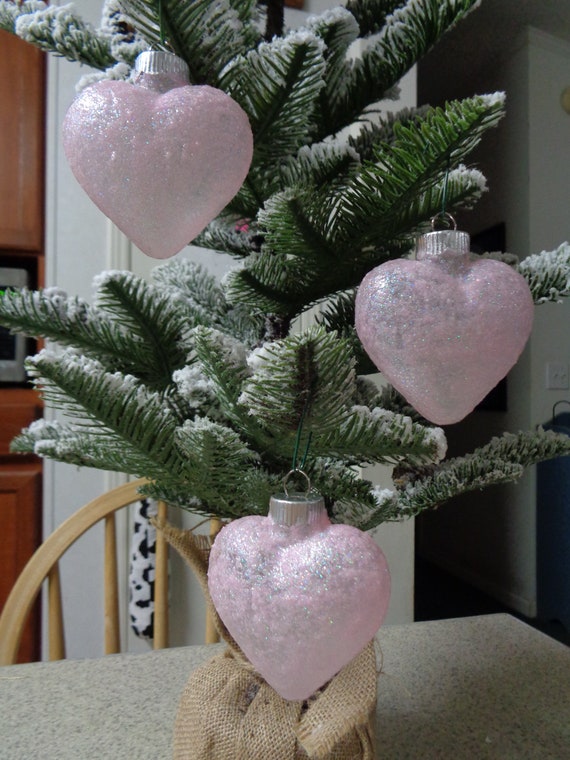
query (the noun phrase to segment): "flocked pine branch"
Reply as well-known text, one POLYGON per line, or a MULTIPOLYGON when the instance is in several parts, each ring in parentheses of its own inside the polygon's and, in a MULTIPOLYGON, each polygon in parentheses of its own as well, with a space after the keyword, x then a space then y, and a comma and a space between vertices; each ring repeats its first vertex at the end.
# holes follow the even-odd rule
POLYGON ((408 0, 386 17, 378 36, 362 53, 360 57, 346 64, 342 91, 337 98, 337 105, 329 127, 329 132, 335 132, 359 119, 369 106, 383 99, 418 60, 425 55, 446 30, 452 27, 474 7, 479 4, 480 0, 408 0))
POLYGON ((321 39, 324 44, 324 54, 325 68, 323 72, 323 86, 316 104, 315 123, 315 140, 334 132, 333 120, 338 109, 338 99, 343 92, 347 69, 350 45, 359 37, 359 29, 358 24, 352 14, 342 6, 327 11, 317 16, 309 17, 304 28, 309 32, 321 39))
MULTIPOLYGON (((108 312, 101 308, 95 309, 81 299, 67 296, 63 291, 53 288, 38 292, 10 291, 0 300, 0 313, 4 324, 30 336, 50 338, 64 345, 72 346, 84 353, 103 362, 109 371, 120 371, 131 373, 153 385, 163 385, 170 382, 171 366, 182 366, 187 354, 173 338, 172 328, 166 316, 173 313, 166 303, 160 319, 161 330, 158 334, 151 331, 155 323, 145 320, 136 324, 134 319, 141 314, 131 313, 128 321, 125 308, 108 312), (149 342, 154 338, 156 351, 149 351, 149 342), (169 338, 170 342, 163 345, 162 338, 169 338), (147 325, 141 335, 141 324, 147 325)), ((124 281, 134 278, 128 273, 120 273, 124 281)), ((173 317, 180 323, 184 316, 176 312, 173 317)), ((143 286, 146 290, 149 286, 141 280, 143 286)))
POLYGON ((133 376, 107 372, 100 362, 85 357, 69 349, 56 353, 45 349, 27 362, 27 368, 45 398, 50 404, 63 410, 80 421, 87 422, 89 428, 109 429, 145 453, 152 453, 161 465, 166 463, 176 471, 183 465, 174 447, 173 439, 178 420, 162 394, 149 389, 133 376))
MULTIPOLYGON (((303 431, 303 446, 311 434, 310 455, 334 457, 347 463, 410 461, 421 463, 440 461, 445 452, 445 441, 440 430, 412 424, 409 418, 384 412, 373 404, 377 400, 372 392, 366 400, 352 370, 354 362, 349 345, 316 329, 264 347, 263 352, 255 351, 247 363, 244 347, 215 331, 199 328, 194 332, 195 349, 202 371, 212 385, 212 392, 226 417, 261 454, 264 461, 285 466, 291 459, 300 424, 303 431)), ((183 378, 189 370, 181 370, 176 377, 183 378)))
POLYGON ((136 341, 146 346, 149 365, 157 379, 157 384, 163 388, 170 383, 173 371, 184 365, 189 347, 185 339, 190 325, 188 311, 177 307, 172 301, 168 293, 148 283, 143 279, 128 272, 105 272, 94 280, 97 290, 95 307, 106 314, 136 341))
POLYGON ((177 259, 176 261, 156 267, 151 274, 152 282, 160 292, 167 293, 171 306, 184 314, 187 330, 197 325, 210 326, 227 333, 249 346, 257 345, 263 335, 264 325, 264 317, 258 310, 250 310, 241 304, 230 304, 227 300, 225 293, 214 276, 201 266, 187 259, 177 259))
POLYGON ((361 155, 347 143, 339 142, 322 142, 302 147, 295 155, 284 160, 277 170, 275 180, 275 192, 282 191, 292 187, 307 185, 314 186, 328 186, 332 191, 336 186, 341 190, 347 179, 354 173, 361 162, 361 155))
POLYGON ((361 124, 357 133, 348 135, 346 143, 354 149, 362 160, 374 160, 377 145, 389 145, 397 138, 394 129, 396 124, 406 125, 420 122, 431 110, 430 105, 410 108, 404 108, 396 112, 390 111, 378 115, 374 121, 361 124))
POLYGON ((352 238, 359 245, 370 244, 385 237, 392 238, 404 224, 398 212, 398 206, 405 206, 424 193, 436 182, 445 178, 449 171, 460 164, 479 142, 485 131, 495 126, 504 114, 504 93, 496 93, 446 104, 444 109, 437 108, 430 111, 416 122, 394 126, 395 140, 389 145, 379 145, 375 151, 375 161, 366 164, 347 194, 347 204, 338 208, 340 219, 334 219, 334 241, 339 242, 352 238), (349 219, 353 219, 353 233, 349 232, 349 219), (359 225, 354 229, 354 219, 359 219, 359 225), (343 213, 347 217, 343 226, 343 213))
POLYGON ((323 84, 322 74, 324 70, 323 45, 315 36, 300 32, 292 32, 284 38, 275 38, 271 43, 264 43, 245 55, 235 57, 222 73, 220 86, 241 105, 248 116, 254 136, 254 155, 250 173, 241 191, 230 204, 230 208, 247 215, 255 214, 267 194, 263 188, 264 176, 271 167, 273 162, 278 162, 309 142, 314 123, 315 101, 323 84))
MULTIPOLYGON (((222 472, 228 473, 222 456, 217 456, 207 459, 207 464, 213 477, 208 483, 204 482, 205 461, 200 471, 200 481, 203 487, 202 496, 210 501, 202 500, 194 495, 191 482, 183 483, 178 479, 170 479, 163 478, 151 482, 141 490, 144 494, 156 499, 163 500, 168 504, 193 513, 208 516, 215 516, 224 519, 231 519, 251 514, 266 514, 270 496, 282 489, 282 476, 276 476, 259 467, 250 466, 245 468, 240 464, 239 470, 230 477, 236 486, 234 493, 229 492, 222 479, 217 477, 214 468, 216 462, 222 463, 222 472), (214 482, 218 486, 216 490, 213 486, 214 482)), ((214 443, 220 443, 219 437, 214 443)))
POLYGON ((378 407, 371 410, 365 406, 355 406, 336 429, 315 444, 314 448, 324 456, 333 457, 342 460, 348 465, 359 466, 372 463, 395 464, 403 459, 411 465, 438 462, 444 458, 447 448, 444 434, 440 428, 429 427, 413 422, 409 417, 393 413, 378 407))
MULTIPOLYGON (((245 346, 234 338, 217 330, 200 327, 193 331, 193 347, 201 372, 211 385, 212 390, 226 417, 233 424, 244 429, 246 425, 247 413, 237 404, 244 383, 251 373, 247 363, 247 351, 245 346)), ((182 371, 178 376, 183 377, 186 371, 182 371)))
POLYGON ((507 433, 492 439, 488 444, 475 450, 472 454, 451 459, 444 463, 432 474, 414 479, 405 485, 399 497, 403 515, 410 516, 438 505, 452 496, 499 483, 509 482, 517 479, 522 475, 525 468, 540 461, 560 456, 567 456, 570 452, 570 439, 566 436, 540 430, 515 434, 507 433))
POLYGON ((338 521, 351 523, 364 530, 370 529, 384 521, 399 520, 416 515, 428 509, 436 508, 450 499, 467 492, 518 480, 526 467, 544 460, 570 454, 570 440, 567 436, 540 430, 516 434, 506 433, 502 436, 494 438, 486 445, 465 456, 449 459, 423 473, 420 469, 416 476, 411 470, 398 489, 379 489, 369 484, 369 499, 373 504, 368 506, 364 500, 345 504, 340 502, 335 506, 334 513, 338 521))
POLYGON ((117 63, 111 51, 111 41, 110 37, 83 20, 74 10, 71 4, 62 6, 48 6, 31 13, 27 12, 19 15, 15 21, 14 30, 19 37, 43 50, 53 52, 72 61, 80 62, 101 70, 105 70, 117 63))
POLYGON ((527 280, 535 303, 540 304, 548 301, 557 302, 562 298, 570 295, 570 243, 562 243, 555 251, 545 251, 529 256, 519 263, 518 270, 527 280))
POLYGON ((206 515, 213 514, 227 518, 266 511, 268 498, 278 485, 278 479, 252 466, 257 458, 231 430, 210 420, 200 418, 193 422, 189 421, 177 430, 174 440, 178 451, 184 458, 184 469, 174 468, 143 451, 141 446, 132 444, 111 431, 74 424, 64 424, 42 420, 36 421, 13 441, 11 450, 16 453, 32 452, 39 456, 74 465, 129 473, 148 477, 154 482, 145 491, 174 505, 206 515))
MULTIPOLYGON (((338 334, 350 344, 356 363, 356 370, 359 375, 369 375, 375 373, 377 369, 364 350, 357 335, 354 324, 355 314, 355 305, 356 289, 352 289, 338 293, 328 299, 321 307, 315 317, 316 323, 323 326, 328 331, 332 331, 338 334)), ((384 407, 380 402, 379 406, 384 407)))
MULTIPOLYGON (((312 435, 311 459, 328 459, 341 474, 339 483, 353 482, 353 463, 381 461, 404 461, 422 464, 439 462, 445 453, 445 440, 441 430, 412 423, 410 419, 374 407, 378 394, 355 377, 349 345, 319 327, 268 345, 249 354, 236 340, 209 328, 199 327, 192 332, 195 362, 174 373, 173 390, 165 394, 153 391, 131 375, 107 372, 100 362, 67 349, 57 354, 43 351, 28 364, 47 401, 66 411, 75 420, 67 424, 38 423, 16 440, 15 450, 32 452, 70 463, 114 469, 121 466, 156 480, 152 493, 164 493, 181 505, 188 505, 188 493, 193 495, 192 508, 205 513, 213 512, 228 517, 261 510, 264 497, 275 487, 277 478, 292 466, 297 445, 305 446, 312 435), (238 478, 249 485, 256 483, 256 495, 237 485, 238 478), (120 441, 124 441, 124 458, 120 457, 120 441)), ((330 493, 322 483, 329 505, 337 500, 338 483, 330 493)), ((364 490, 359 486, 352 498, 364 490)))
POLYGON ((124 19, 144 36, 149 45, 157 49, 170 49, 189 64, 191 81, 196 84, 208 84, 219 87, 219 73, 235 56, 243 54, 261 41, 262 36, 256 23, 257 15, 255 2, 234 3, 227 0, 219 0, 215 3, 205 0, 182 3, 177 0, 121 0, 121 9, 124 19))
POLYGON ((254 346, 262 335, 263 319, 239 306, 230 306, 214 277, 192 262, 180 259, 173 265, 157 267, 153 275, 154 285, 128 272, 108 271, 95 278, 96 295, 94 306, 55 287, 36 292, 24 290, 8 290, 0 300, 0 317, 4 325, 32 337, 43 336, 66 346, 71 346, 85 355, 99 360, 109 372, 118 371, 135 376, 152 388, 166 388, 171 384, 174 371, 185 366, 191 346, 189 339, 191 329, 198 324, 217 326, 245 339, 254 346))
POLYGON ((314 327, 276 342, 265 344, 250 357, 252 373, 245 383, 238 403, 247 408, 249 416, 277 436, 295 435, 301 421, 307 434, 312 430, 323 434, 336 429, 347 416, 347 405, 355 390, 354 361, 346 344, 318 327, 314 327))
POLYGON ((380 388, 377 403, 380 407, 409 417, 416 422, 424 422, 424 419, 407 401, 391 384, 385 384, 380 388))
POLYGON ((247 446, 236 432, 223 425, 207 419, 199 418, 195 420, 189 420, 177 429, 175 439, 177 448, 185 458, 185 469, 192 494, 208 507, 210 512, 219 514, 223 516, 242 515, 251 509, 251 500, 257 500, 257 494, 253 497, 244 490, 244 475, 259 459, 258 455, 247 446))
POLYGON ((106 357, 109 362, 117 361, 127 351, 132 355, 133 347, 130 340, 126 340, 121 330, 114 334, 107 331, 87 302, 77 297, 68 297, 65 292, 57 288, 50 288, 36 292, 31 292, 25 289, 17 290, 7 290, 0 300, 0 312, 3 325, 25 335, 33 337, 40 336, 58 341, 63 345, 73 345, 87 353, 93 352, 99 356, 106 357))
POLYGON ((103 430, 99 427, 90 428, 85 424, 79 425, 71 423, 64 424, 59 422, 41 419, 34 422, 11 442, 10 450, 14 453, 33 453, 38 456, 82 467, 88 467, 112 471, 123 472, 154 478, 164 476, 165 472, 154 459, 127 442, 124 438, 108 429, 103 430))
POLYGON ((359 26, 360 36, 365 37, 379 32, 384 25, 387 17, 404 4, 402 0, 349 0, 346 4, 346 8, 354 17, 359 26))
POLYGON ((194 239, 193 244, 217 251, 222 251, 239 260, 247 258, 253 251, 260 250, 262 239, 255 224, 252 219, 240 218, 235 214, 230 216, 220 217, 214 220, 194 239))
MULTIPOLYGON (((226 284, 229 299, 290 317, 317 301, 347 287, 356 286, 369 270, 380 263, 408 252, 421 225, 440 210, 440 197, 433 187, 438 181, 444 184, 446 173, 467 156, 487 129, 494 126, 503 114, 504 98, 501 93, 448 104, 445 109, 432 109, 424 117, 405 126, 394 127, 395 138, 393 142, 375 147, 375 161, 351 164, 332 184, 299 184, 271 197, 257 218, 265 240, 260 252, 253 252, 240 269, 229 273, 226 284)), ((448 208, 453 209, 461 200, 471 204, 481 190, 480 174, 461 171, 454 174, 448 188, 448 208)), ((330 160, 328 155, 310 154, 314 161, 330 160)))
POLYGON ((10 0, 0 0, 0 29, 8 32, 14 34, 16 33, 16 21, 21 16, 45 10, 47 6, 42 0, 28 0, 18 3, 13 2, 10 0))
POLYGON ((317 326, 299 334, 267 345, 250 355, 251 375, 245 378, 236 408, 248 410, 243 434, 253 438, 265 432, 257 444, 267 458, 274 456, 277 462, 289 459, 297 441, 302 448, 310 444, 311 456, 333 459, 349 467, 360 463, 407 461, 430 463, 439 462, 445 454, 445 439, 440 429, 413 424, 409 418, 383 411, 374 405, 378 397, 371 389, 366 395, 354 372, 355 362, 349 343, 317 326))

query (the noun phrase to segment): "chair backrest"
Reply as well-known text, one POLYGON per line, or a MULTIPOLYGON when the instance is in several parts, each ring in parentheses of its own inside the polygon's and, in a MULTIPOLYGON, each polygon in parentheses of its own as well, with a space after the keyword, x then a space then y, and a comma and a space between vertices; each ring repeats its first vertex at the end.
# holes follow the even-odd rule
MULTIPOLYGON (((22 571, 5 604, 0 619, 0 666, 16 663, 20 641, 25 623, 45 579, 47 579, 48 629, 48 651, 50 660, 62 659, 66 656, 59 566, 58 561, 71 545, 90 528, 100 521, 104 521, 104 654, 120 652, 119 595, 116 548, 116 511, 140 499, 139 487, 148 481, 143 478, 120 486, 92 500, 62 523, 38 548, 22 571)), ((162 535, 157 531, 154 603, 154 627, 153 648, 158 649, 168 646, 168 547, 162 535)), ((166 504, 158 502, 158 520, 166 519, 166 504)))

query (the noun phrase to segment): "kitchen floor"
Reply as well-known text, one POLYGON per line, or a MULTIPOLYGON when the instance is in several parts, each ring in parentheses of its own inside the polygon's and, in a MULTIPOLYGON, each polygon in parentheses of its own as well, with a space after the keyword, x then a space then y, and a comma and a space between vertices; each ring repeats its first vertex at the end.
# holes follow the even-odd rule
POLYGON ((554 621, 545 623, 526 618, 510 609, 498 601, 420 557, 416 557, 415 579, 415 621, 434 620, 505 612, 511 614, 570 647, 570 631, 565 630, 561 623, 554 621))

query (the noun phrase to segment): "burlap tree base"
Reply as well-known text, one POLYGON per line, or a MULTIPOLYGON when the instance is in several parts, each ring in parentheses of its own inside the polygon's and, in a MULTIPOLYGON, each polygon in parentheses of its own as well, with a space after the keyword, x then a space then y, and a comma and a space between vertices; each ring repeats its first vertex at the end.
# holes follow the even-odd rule
MULTIPOLYGON (((280 697, 252 667, 218 618, 216 622, 221 635, 228 645, 225 652, 215 657, 191 674, 180 701, 174 729, 174 760, 333 760, 374 760, 374 737, 373 733, 376 698, 377 673, 374 647, 371 643, 321 690, 305 701, 289 701, 280 697)), ((165 538, 184 558, 197 575, 210 605, 207 585, 207 546, 205 538, 160 523, 165 538)))

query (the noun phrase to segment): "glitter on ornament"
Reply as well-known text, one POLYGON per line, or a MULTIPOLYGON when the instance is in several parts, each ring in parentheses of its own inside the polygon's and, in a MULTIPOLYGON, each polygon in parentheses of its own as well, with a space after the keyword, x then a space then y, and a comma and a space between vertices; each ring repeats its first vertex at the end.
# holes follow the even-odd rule
POLYGON ((533 300, 526 280, 512 268, 500 261, 471 257, 468 233, 450 229, 430 232, 420 237, 417 246, 417 261, 405 260, 390 261, 371 271, 360 285, 356 299, 355 322, 357 333, 367 353, 382 374, 407 400, 425 418, 439 425, 452 424, 464 418, 508 372, 517 361, 530 335, 533 319, 533 300))
POLYGON ((374 636, 386 614, 390 593, 390 575, 384 555, 371 536, 351 526, 330 523, 322 497, 312 492, 306 494, 281 494, 271 497, 269 516, 248 516, 229 523, 217 536, 210 554, 208 577, 210 594, 220 618, 254 667, 284 699, 304 700, 321 687, 356 656, 374 636))
POLYGON ((167 258, 177 253, 201 232, 208 223, 221 212, 239 190, 248 172, 253 152, 253 138, 247 116, 238 104, 222 91, 208 86, 189 86, 187 64, 173 54, 160 51, 148 51, 139 55, 135 64, 136 79, 134 84, 123 81, 101 81, 84 90, 69 108, 62 126, 65 153, 75 177, 94 203, 146 254, 155 258, 167 258))

